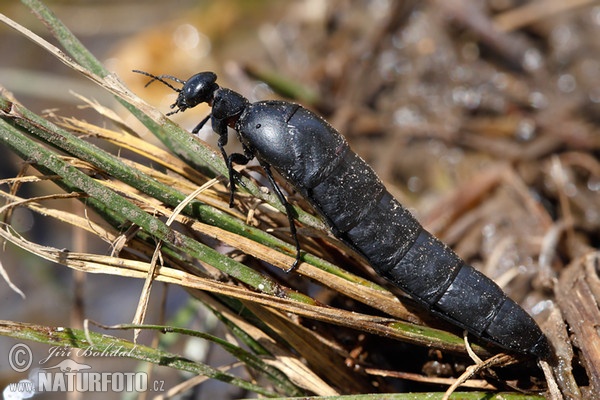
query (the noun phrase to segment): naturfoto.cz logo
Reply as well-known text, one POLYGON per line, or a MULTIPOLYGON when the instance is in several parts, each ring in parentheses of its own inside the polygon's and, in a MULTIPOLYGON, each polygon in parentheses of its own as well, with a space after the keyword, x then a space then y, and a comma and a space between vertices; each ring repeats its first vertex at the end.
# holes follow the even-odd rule
MULTIPOLYGON (((134 349, 127 351, 119 347, 97 350, 92 347, 81 349, 74 349, 63 347, 54 347, 49 349, 49 354, 38 363, 39 367, 30 370, 28 378, 8 385, 3 391, 4 399, 22 399, 32 397, 35 393, 50 392, 159 392, 163 391, 164 382, 157 380, 150 382, 147 373, 141 372, 94 372, 90 365, 77 362, 69 358, 58 361, 59 358, 70 357, 129 357, 134 349)), ((16 344, 9 353, 9 365, 17 372, 25 372, 33 363, 32 350, 25 344, 16 344)))

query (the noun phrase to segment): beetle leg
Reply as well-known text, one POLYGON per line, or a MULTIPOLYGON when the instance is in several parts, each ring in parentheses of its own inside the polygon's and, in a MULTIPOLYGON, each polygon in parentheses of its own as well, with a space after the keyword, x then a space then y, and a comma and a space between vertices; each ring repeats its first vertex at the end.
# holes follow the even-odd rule
POLYGON ((286 211, 292 237, 294 241, 296 249, 296 255, 295 260, 291 267, 285 270, 286 273, 290 272, 295 269, 298 265, 300 261, 301 254, 301 250, 297 234, 294 218, 295 213, 291 205, 287 200, 283 193, 274 179, 271 170, 270 165, 259 160, 260 163, 266 174, 269 181, 281 203, 283 204, 286 211))
POLYGON ((211 116, 211 114, 209 114, 195 127, 192 131, 193 134, 197 134, 203 127, 209 119, 211 116))
MULTIPOLYGON (((228 171, 230 187, 230 196, 229 207, 233 209, 235 192, 235 176, 236 172, 233 167, 233 164, 245 165, 254 158, 253 153, 244 145, 244 154, 234 153, 228 155, 224 147, 227 143, 228 139, 227 134, 227 127, 223 126, 224 134, 219 133, 218 146, 225 160, 228 171)), ((215 125, 215 121, 213 119, 213 130, 215 130, 215 126, 219 127, 220 125, 215 125)))
POLYGON ((229 171, 230 189, 230 201, 229 205, 231 209, 234 203, 235 185, 235 175, 237 173, 233 168, 233 163, 240 165, 245 165, 254 157, 247 157, 246 155, 238 153, 233 153, 226 157, 226 163, 229 171))
MULTIPOLYGON (((235 171, 232 165, 234 161, 239 164, 246 164, 249 160, 245 160, 237 156, 245 157, 240 154, 236 155, 236 153, 228 155, 225 149, 225 147, 228 142, 228 135, 227 126, 224 121, 217 119, 213 117, 211 121, 213 130, 218 136, 218 140, 217 144, 226 164, 228 172, 230 187, 230 196, 229 207, 233 209, 234 200, 235 184, 234 177, 235 171)), ((203 120, 196 128, 201 127, 197 130, 201 129, 203 120)))

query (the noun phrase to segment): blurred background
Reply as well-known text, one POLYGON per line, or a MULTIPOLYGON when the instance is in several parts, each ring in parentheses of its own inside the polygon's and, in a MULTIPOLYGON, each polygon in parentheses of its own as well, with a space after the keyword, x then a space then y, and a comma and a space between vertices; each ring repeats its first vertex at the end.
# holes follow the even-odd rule
MULTIPOLYGON (((426 227, 446 241, 464 258, 501 283, 505 290, 539 320, 553 308, 552 281, 569 262, 600 244, 600 173, 598 165, 600 108, 600 5, 592 1, 515 0, 398 2, 382 0, 212 1, 45 1, 85 46, 138 95, 166 113, 176 94, 159 83, 144 89, 147 79, 130 71, 134 69, 186 78, 206 69, 218 73, 220 86, 232 88, 254 101, 269 98, 291 99, 321 114, 348 139, 355 151, 371 164, 393 193, 419 217, 426 227), (547 261, 541 262, 542 240, 560 223, 566 224, 547 261)), ((0 255, 1 264, 14 284, 26 295, 25 300, 0 280, 1 319, 70 326, 82 321, 73 311, 74 289, 86 291, 85 317, 107 324, 125 323, 132 320, 142 282, 109 276, 80 276, 8 246, 0 255)), ((56 112, 102 124, 96 113, 84 107, 72 91, 122 111, 123 118, 131 118, 110 96, 6 26, 0 26, 0 82, 33 112, 56 112)), ((19 232, 36 242, 62 248, 110 254, 110 246, 57 226, 41 225, 35 215, 18 209, 12 220, 19 232)), ((220 333, 218 325, 176 286, 166 289, 166 320, 189 313, 194 329, 220 333)), ((0 1, 0 12, 54 43, 44 27, 20 2, 0 1)), ((179 343, 181 354, 205 359, 212 366, 228 362, 194 340, 179 343)), ((238 389, 212 382, 186 398, 234 398, 242 395, 238 389)), ((23 166, 23 161, 1 148, 0 178, 14 177, 23 166)), ((172 118, 190 130, 209 112, 199 107, 172 118)), ((1 360, 0 387, 15 380, 16 375, 1 360)), ((171 385, 182 379, 173 370, 164 370, 164 379, 171 385)), ((0 336, 0 354, 5 354, 15 342, 0 336)), ((31 344, 35 354, 47 354, 47 347, 31 344)), ((119 360, 124 371, 135 368, 135 362, 119 360)), ((203 139, 215 142, 209 129, 202 132, 203 139)), ((160 309, 161 296, 155 293, 153 308, 160 309)), ((93 368, 114 371, 115 366, 97 364, 93 368)))

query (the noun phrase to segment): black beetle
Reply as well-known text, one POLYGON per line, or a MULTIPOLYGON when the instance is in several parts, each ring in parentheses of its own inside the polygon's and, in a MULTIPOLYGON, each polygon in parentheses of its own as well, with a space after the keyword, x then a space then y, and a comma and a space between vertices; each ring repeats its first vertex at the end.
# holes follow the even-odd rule
POLYGON ((419 223, 387 190, 370 166, 350 149, 345 139, 322 118, 297 104, 283 101, 262 101, 251 103, 242 95, 229 89, 219 87, 214 72, 201 72, 184 81, 169 75, 158 76, 134 70, 152 78, 147 85, 157 80, 179 93, 169 115, 205 103, 212 107, 212 112, 191 131, 197 133, 210 117, 213 131, 219 135, 218 146, 227 164, 231 188, 230 206, 232 206, 235 186, 233 164, 246 164, 256 156, 286 210, 297 249, 296 261, 290 270, 294 268, 300 259, 300 251, 291 207, 274 180, 270 168, 274 168, 300 193, 309 201, 328 224, 335 236, 362 255, 379 274, 407 293, 431 312, 485 340, 510 350, 544 359, 552 354, 547 339, 531 316, 507 296, 498 285, 462 260, 448 247, 424 229, 419 223), (235 130, 243 146, 243 153, 226 154, 227 127, 235 130), (179 90, 164 79, 171 79, 183 85, 179 90))

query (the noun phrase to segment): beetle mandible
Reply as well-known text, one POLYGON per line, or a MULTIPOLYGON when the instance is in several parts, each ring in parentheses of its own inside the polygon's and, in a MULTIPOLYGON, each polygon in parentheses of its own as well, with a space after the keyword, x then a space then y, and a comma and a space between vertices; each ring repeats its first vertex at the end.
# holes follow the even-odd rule
POLYGON ((296 248, 296 259, 290 270, 297 266, 301 256, 292 209, 272 176, 271 166, 309 201, 329 226, 335 236, 362 255, 379 274, 404 291, 431 312, 485 340, 506 349, 544 359, 552 354, 547 339, 531 316, 507 296, 498 285, 462 260, 447 246, 424 229, 419 223, 387 190, 370 166, 351 150, 345 139, 321 117, 297 104, 283 101, 261 101, 253 103, 237 92, 218 86, 214 72, 201 72, 184 81, 170 75, 155 75, 137 70, 133 71, 153 78, 145 86, 157 80, 179 93, 168 116, 206 102, 213 110, 191 131, 196 134, 210 118, 213 131, 219 136, 218 145, 227 165, 230 183, 230 204, 232 208, 235 186, 233 164, 246 164, 255 157, 263 168, 279 199, 285 207, 296 248), (224 148, 228 140, 227 127, 235 130, 243 147, 243 153, 227 154, 224 148), (169 79, 182 84, 181 90, 164 79, 169 79))

